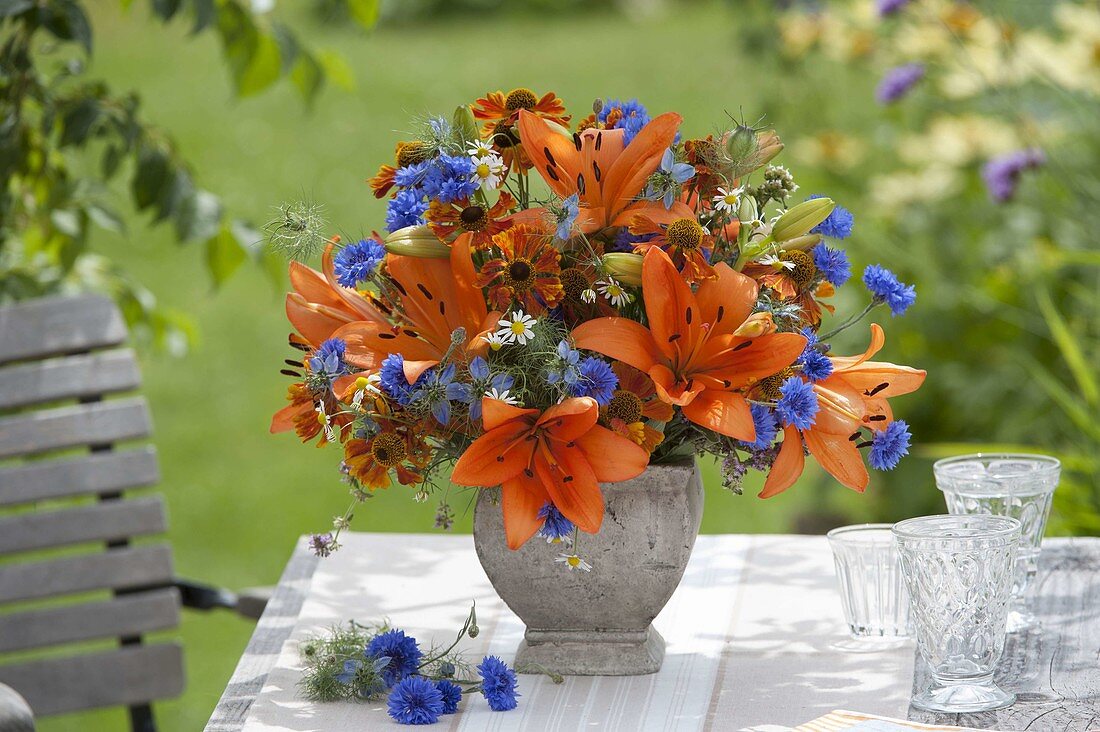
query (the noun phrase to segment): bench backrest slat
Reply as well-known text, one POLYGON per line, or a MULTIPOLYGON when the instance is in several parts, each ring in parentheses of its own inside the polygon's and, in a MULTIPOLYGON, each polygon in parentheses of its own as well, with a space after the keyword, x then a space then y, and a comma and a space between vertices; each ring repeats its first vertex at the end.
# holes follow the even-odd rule
POLYGON ((151 496, 129 500, 115 500, 60 510, 16 515, 0 518, 0 555, 92 542, 114 542, 133 537, 162 533, 167 529, 164 505, 161 496, 151 496))
POLYGON ((141 383, 139 370, 135 355, 131 349, 119 349, 109 351, 75 355, 43 361, 16 365, 0 370, 0 410, 23 407, 66 399, 94 397, 136 389, 141 383))
POLYGON ((155 448, 149 444, 135 449, 99 453, 5 467, 0 465, 0 506, 33 502, 41 500, 114 493, 129 489, 152 486, 159 482, 160 474, 155 448))
POLYGON ((127 339, 126 323, 112 300, 100 295, 81 295, 73 297, 62 296, 33 299, 0 308, 0 363, 31 359, 39 359, 117 346, 127 339))

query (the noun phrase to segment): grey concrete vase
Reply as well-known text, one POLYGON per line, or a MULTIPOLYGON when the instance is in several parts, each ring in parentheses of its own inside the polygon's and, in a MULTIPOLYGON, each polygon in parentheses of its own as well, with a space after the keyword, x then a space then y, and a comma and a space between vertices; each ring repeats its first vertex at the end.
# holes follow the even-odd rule
POLYGON ((602 485, 607 510, 598 535, 580 534, 579 554, 592 565, 592 572, 572 571, 553 560, 567 545, 549 545, 537 535, 515 552, 507 549, 501 511, 484 490, 477 500, 474 522, 474 541, 479 560, 497 593, 528 627, 515 657, 518 671, 539 666, 566 675, 631 675, 657 672, 663 662, 665 642, 651 624, 678 586, 690 557, 700 524, 704 495, 696 463, 650 466, 642 475, 629 481, 602 485))

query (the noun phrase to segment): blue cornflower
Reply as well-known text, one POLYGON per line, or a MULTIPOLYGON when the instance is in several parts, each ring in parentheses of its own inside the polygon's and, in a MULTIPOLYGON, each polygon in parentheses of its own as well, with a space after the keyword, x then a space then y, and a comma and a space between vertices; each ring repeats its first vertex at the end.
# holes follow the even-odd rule
POLYGON ((851 275, 850 265, 847 255, 843 250, 831 248, 822 243, 815 246, 812 251, 815 265, 825 278, 829 282, 836 287, 840 287, 850 279, 851 275))
POLYGON ((636 98, 622 101, 613 99, 604 103, 597 116, 599 123, 606 124, 613 110, 618 112, 617 119, 611 124, 611 129, 624 129, 624 145, 629 144, 640 131, 650 120, 647 110, 636 98))
POLYGON ((386 226, 388 233, 406 227, 425 223, 421 215, 428 209, 428 203, 424 200, 421 192, 415 189, 407 189, 399 192, 387 205, 386 226))
POLYGON ((447 203, 473 195, 478 185, 474 175, 475 169, 473 161, 467 156, 442 154, 435 160, 430 172, 423 181, 424 190, 428 197, 447 203))
POLYGON ((656 235, 652 234, 645 234, 637 235, 633 234, 629 231, 629 227, 624 226, 620 229, 612 246, 611 251, 616 252, 633 252, 636 244, 649 241, 656 235))
POLYGON ((413 725, 434 724, 444 712, 443 694, 434 681, 421 676, 411 676, 404 679, 394 687, 389 697, 387 706, 389 715, 400 724, 413 725))
POLYGON ((397 169, 394 174, 394 181, 396 185, 402 188, 406 188, 419 189, 433 169, 433 161, 429 160, 419 162, 415 163, 397 169))
POLYGON ((814 425, 819 408, 818 400, 811 384, 796 376, 792 376, 786 380, 780 388, 781 395, 776 407, 776 414, 785 425, 792 425, 800 429, 807 429, 814 425))
POLYGON ((442 698, 442 714, 449 714, 456 713, 462 697, 462 692, 461 687, 450 681, 444 679, 436 682, 437 689, 440 691, 442 698))
POLYGON ((680 191, 682 184, 694 177, 695 173, 695 167, 689 164, 676 162, 672 149, 668 148, 664 153, 658 169, 651 175, 646 191, 646 197, 653 200, 661 199, 666 209, 670 209, 680 191))
POLYGON ((618 388, 619 382, 618 378, 608 363, 596 357, 587 357, 579 365, 579 378, 577 382, 571 385, 570 392, 574 397, 591 397, 601 406, 606 406, 612 399, 614 391, 618 388))
POLYGON ((309 360, 309 368, 313 374, 326 377, 330 380, 347 373, 349 369, 343 359, 346 352, 346 342, 339 338, 330 338, 321 343, 309 360))
POLYGON ((338 251, 333 260, 334 270, 337 282, 344 287, 353 288, 358 284, 367 280, 375 272, 387 253, 382 243, 374 238, 369 238, 347 245, 338 251))
POLYGON ((868 460, 871 467, 877 470, 892 470, 908 452, 911 436, 906 421, 898 420, 890 423, 882 431, 876 431, 872 439, 868 460))
POLYGON ((741 441, 741 445, 750 450, 755 451, 764 450, 770 447, 774 441, 778 431, 778 425, 773 409, 761 404, 751 404, 750 409, 755 428, 756 438, 753 442, 741 441))
POLYGON ((561 212, 557 222, 557 226, 555 234, 557 238, 564 241, 569 239, 572 233, 577 218, 579 214, 579 196, 575 193, 562 200, 561 212))
POLYGON ((516 691, 517 681, 515 672, 511 669, 500 659, 494 656, 486 656, 477 668, 478 673, 482 680, 481 690, 487 701, 491 710, 496 711, 506 711, 516 708, 518 695, 516 691))
POLYGON ((807 344, 804 350, 796 362, 801 368, 803 375, 813 382, 821 381, 829 377, 833 371, 833 363, 822 351, 818 346, 819 341, 817 335, 812 329, 807 327, 800 331, 807 340, 807 344))
POLYGON ((399 630, 390 630, 374 637, 366 648, 366 657, 377 660, 389 658, 386 665, 378 671, 388 688, 397 682, 410 676, 417 671, 422 655, 415 639, 399 630))
POLYGON ((578 367, 580 359, 580 353, 563 340, 558 345, 556 351, 556 357, 553 361, 553 367, 546 373, 546 382, 552 385, 563 383, 569 386, 576 385, 581 377, 578 367))
MULTIPOLYGON (((407 406, 411 401, 415 387, 409 384, 403 369, 404 360, 402 354, 390 354, 383 361, 379 369, 379 384, 384 392, 402 406, 407 406)), ((415 386, 420 385, 424 379, 423 375, 417 382, 415 386)))
POLYGON ((891 68, 885 73, 876 90, 876 100, 881 104, 890 104, 899 100, 908 94, 925 75, 925 66, 920 63, 911 63, 891 68))
MULTIPOLYGON (((838 239, 844 239, 851 235, 854 223, 854 216, 850 211, 840 205, 836 205, 825 220, 812 229, 811 232, 838 239)), ((822 194, 814 194, 809 196, 807 200, 822 198, 822 194)))
POLYGON ((560 512, 552 502, 546 502, 536 516, 543 521, 543 525, 539 531, 539 535, 550 541, 559 541, 567 539, 574 532, 574 524, 560 512))
POLYGON ((889 306, 893 316, 902 315, 915 301, 916 295, 914 286, 905 284, 899 281, 894 273, 879 265, 869 265, 863 272, 863 282, 877 302, 885 303, 889 306))

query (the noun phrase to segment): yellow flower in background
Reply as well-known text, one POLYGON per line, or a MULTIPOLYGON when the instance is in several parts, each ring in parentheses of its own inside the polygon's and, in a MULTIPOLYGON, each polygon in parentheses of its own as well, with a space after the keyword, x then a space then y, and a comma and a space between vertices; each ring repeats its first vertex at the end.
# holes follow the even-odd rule
POLYGON ((797 140, 792 147, 795 158, 809 165, 824 167, 839 171, 848 170, 860 164, 864 158, 866 151, 866 144, 858 139, 837 130, 823 130, 815 135, 797 140))
POLYGON ((1022 144, 1012 126, 1005 122, 977 114, 937 117, 927 126, 927 132, 907 135, 898 142, 899 157, 910 165, 936 164, 950 166, 962 166, 987 159, 997 154, 1019 148, 1022 144))
POLYGON ((895 215, 910 206, 942 200, 957 194, 962 185, 963 177, 958 170, 950 166, 936 164, 917 171, 904 171, 878 176, 871 179, 869 188, 874 205, 886 215, 895 215))

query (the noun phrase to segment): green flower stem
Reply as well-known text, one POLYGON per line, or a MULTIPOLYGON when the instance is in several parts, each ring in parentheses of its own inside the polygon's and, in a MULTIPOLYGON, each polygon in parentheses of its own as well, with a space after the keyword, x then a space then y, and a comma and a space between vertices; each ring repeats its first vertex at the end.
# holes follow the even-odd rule
POLYGON ((859 314, 850 318, 842 324, 822 335, 818 335, 819 341, 823 341, 834 336, 862 320, 870 311, 883 302, 873 299, 859 314))

